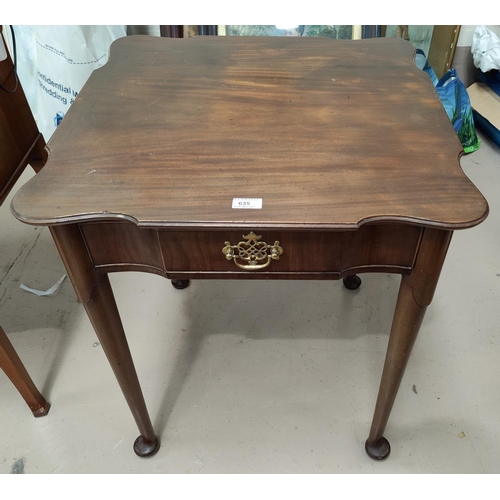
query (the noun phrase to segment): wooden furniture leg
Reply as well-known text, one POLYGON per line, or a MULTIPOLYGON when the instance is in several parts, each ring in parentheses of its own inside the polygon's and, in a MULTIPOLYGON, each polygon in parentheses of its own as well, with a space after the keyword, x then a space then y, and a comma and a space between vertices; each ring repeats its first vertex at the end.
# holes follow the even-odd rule
POLYGON ((35 172, 38 173, 42 169, 46 162, 48 158, 48 154, 45 148, 45 141, 41 133, 37 138, 34 146, 31 152, 31 157, 29 163, 35 172))
POLYGON ((343 283, 344 287, 350 290, 356 290, 360 286, 362 282, 358 275, 352 275, 344 278, 343 279, 343 283))
POLYGON ((84 306, 127 402, 140 432, 140 436, 136 440, 134 444, 134 452, 141 457, 149 457, 157 452, 160 445, 149 416, 117 307, 107 274, 96 274, 90 260, 81 234, 78 225, 68 225, 51 227, 51 232, 79 299, 84 306))
POLYGON ((425 229, 416 260, 411 275, 403 276, 399 292, 380 386, 370 433, 365 445, 366 451, 370 457, 380 460, 386 458, 390 452, 390 446, 383 434, 413 346, 420 328, 427 306, 431 303, 452 234, 453 232, 435 229, 425 229))
POLYGON ((35 417, 40 417, 46 415, 50 409, 50 405, 39 392, 3 329, 0 326, 0 367, 6 374, 25 400, 35 417))
POLYGON ((180 290, 183 289, 187 288, 190 284, 190 280, 176 280, 172 279, 171 282, 172 286, 175 288, 180 290))

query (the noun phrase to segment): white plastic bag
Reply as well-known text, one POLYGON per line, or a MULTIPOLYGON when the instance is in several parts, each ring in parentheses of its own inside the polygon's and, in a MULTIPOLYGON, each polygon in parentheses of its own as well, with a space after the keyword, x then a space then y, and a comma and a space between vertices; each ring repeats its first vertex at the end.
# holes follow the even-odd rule
POLYGON ((471 49, 474 65, 484 73, 493 69, 498 70, 500 69, 500 39, 490 30, 483 25, 479 25, 476 29, 473 35, 471 49))
POLYGON ((107 62, 111 43, 115 40, 126 35, 126 26, 86 25, 64 26, 15 26, 19 56, 18 73, 39 128, 47 142, 50 138, 92 72, 107 62))

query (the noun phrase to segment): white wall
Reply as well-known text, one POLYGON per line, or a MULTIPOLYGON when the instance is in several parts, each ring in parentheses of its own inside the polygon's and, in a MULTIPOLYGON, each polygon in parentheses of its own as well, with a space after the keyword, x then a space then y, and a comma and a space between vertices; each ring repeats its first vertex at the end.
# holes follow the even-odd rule
MULTIPOLYGON (((457 43, 457 47, 466 46, 470 47, 472 42, 473 34, 477 26, 478 25, 462 25, 461 28, 458 41, 457 43)), ((485 25, 487 28, 500 37, 500 25, 485 25)))

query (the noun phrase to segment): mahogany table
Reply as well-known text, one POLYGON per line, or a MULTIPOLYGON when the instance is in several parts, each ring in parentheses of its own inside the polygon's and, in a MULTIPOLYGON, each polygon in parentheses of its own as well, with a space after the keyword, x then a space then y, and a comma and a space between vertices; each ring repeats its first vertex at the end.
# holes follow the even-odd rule
POLYGON ((410 43, 395 39, 345 41, 317 38, 267 38, 209 37, 174 39, 136 36, 118 40, 112 45, 109 63, 94 72, 48 145, 49 159, 44 169, 21 189, 12 202, 13 215, 28 224, 49 226, 80 301, 84 306, 118 380, 140 432, 133 449, 140 456, 152 456, 160 447, 149 417, 107 274, 119 271, 145 271, 167 277, 180 289, 192 279, 345 279, 346 286, 353 288, 360 284, 357 272, 401 273, 402 278, 371 430, 365 447, 368 455, 379 460, 389 455, 390 445, 383 435, 400 382, 427 306, 431 303, 453 230, 473 227, 487 217, 487 202, 459 167, 462 148, 427 74, 413 66, 414 50, 410 43))

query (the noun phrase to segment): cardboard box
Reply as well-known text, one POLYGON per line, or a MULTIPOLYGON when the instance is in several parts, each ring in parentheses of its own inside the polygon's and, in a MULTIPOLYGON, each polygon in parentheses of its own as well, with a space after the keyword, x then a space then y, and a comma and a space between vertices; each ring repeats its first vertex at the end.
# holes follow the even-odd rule
POLYGON ((467 89, 473 110, 474 121, 476 126, 492 139, 500 147, 500 96, 495 93, 489 86, 484 83, 474 83, 467 89))

